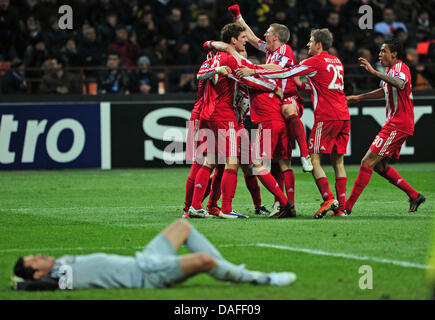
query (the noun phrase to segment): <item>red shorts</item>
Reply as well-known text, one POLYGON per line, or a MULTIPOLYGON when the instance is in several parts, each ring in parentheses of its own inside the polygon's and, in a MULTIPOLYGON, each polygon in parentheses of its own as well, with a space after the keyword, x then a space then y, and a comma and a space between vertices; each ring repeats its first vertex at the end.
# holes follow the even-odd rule
POLYGON ((288 142, 287 129, 284 121, 274 120, 267 120, 269 121, 264 121, 258 124, 257 132, 254 144, 254 154, 256 159, 288 159, 288 142))
POLYGON ((240 155, 239 147, 240 145, 240 139, 237 134, 238 126, 234 121, 212 121, 201 119, 200 126, 199 135, 201 142, 205 144, 204 152, 210 153, 214 153, 221 157, 236 157, 240 155))
POLYGON ((409 135, 400 131, 384 128, 383 127, 375 138, 371 146, 370 145, 370 150, 382 157, 399 159, 400 155, 401 148, 403 144, 406 140, 409 135))
POLYGON ((294 104, 296 107, 297 113, 299 118, 301 118, 303 114, 304 108, 304 100, 303 98, 296 95, 295 96, 287 97, 285 97, 281 104, 281 108, 284 105, 294 104))
POLYGON ((308 145, 309 153, 322 154, 329 154, 333 153, 342 154, 346 154, 346 151, 348 143, 350 130, 350 120, 334 120, 330 121, 323 121, 315 122, 309 137, 309 141, 308 145))

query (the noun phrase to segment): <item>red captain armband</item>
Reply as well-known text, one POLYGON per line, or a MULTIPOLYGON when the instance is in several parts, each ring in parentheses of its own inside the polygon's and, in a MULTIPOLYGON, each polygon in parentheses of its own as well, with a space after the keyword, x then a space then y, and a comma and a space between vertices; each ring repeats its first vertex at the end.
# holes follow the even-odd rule
POLYGON ((212 44, 214 41, 215 40, 211 40, 204 42, 203 45, 204 50, 208 52, 212 50, 213 49, 212 44))
POLYGON ((234 20, 235 21, 242 17, 240 11, 239 5, 237 4, 234 5, 229 7, 228 6, 228 10, 231 14, 234 20))

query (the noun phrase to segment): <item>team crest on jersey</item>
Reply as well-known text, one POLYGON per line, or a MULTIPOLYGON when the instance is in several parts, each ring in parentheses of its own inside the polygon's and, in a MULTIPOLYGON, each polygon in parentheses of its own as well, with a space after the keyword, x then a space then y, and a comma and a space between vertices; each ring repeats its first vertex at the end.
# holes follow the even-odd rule
POLYGON ((283 56, 282 54, 278 54, 275 59, 275 62, 280 62, 283 56))

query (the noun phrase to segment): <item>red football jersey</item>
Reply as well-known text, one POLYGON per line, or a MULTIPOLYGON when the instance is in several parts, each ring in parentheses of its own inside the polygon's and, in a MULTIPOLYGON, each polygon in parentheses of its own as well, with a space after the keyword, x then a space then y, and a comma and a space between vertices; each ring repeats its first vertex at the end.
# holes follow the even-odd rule
MULTIPOLYGON (((192 110, 191 119, 199 119, 201 111, 203 106, 204 98, 205 88, 207 84, 207 80, 199 80, 198 82, 198 86, 196 98, 193 109, 192 110)), ((199 71, 210 68, 211 57, 208 56, 207 58, 202 64, 199 71)))
POLYGON ((314 56, 303 61, 299 64, 291 67, 280 70, 256 70, 256 75, 262 78, 286 78, 305 74, 310 85, 305 88, 310 90, 312 98, 315 117, 315 121, 344 120, 349 120, 350 117, 345 95, 343 91, 344 87, 344 69, 342 63, 337 57, 330 55, 326 52, 323 52, 318 55, 314 56))
POLYGON ((410 71, 407 65, 401 61, 399 61, 391 68, 387 68, 386 73, 387 76, 398 78, 404 81, 404 85, 402 89, 397 88, 389 84, 382 80, 380 84, 385 93, 386 107, 386 122, 384 126, 393 130, 397 130, 407 134, 412 135, 414 131, 414 109, 413 100, 410 71))
MULTIPOLYGON (((250 100, 250 113, 251 121, 255 124, 265 121, 270 120, 282 120, 283 122, 283 117, 281 113, 281 101, 277 95, 273 93, 269 92, 265 92, 265 90, 258 90, 250 87, 248 91, 250 100)), ((249 60, 241 56, 240 63, 243 65, 248 67, 252 69, 262 69, 262 68, 254 64, 249 60)), ((240 79, 236 78, 236 82, 237 81, 241 83, 247 79, 251 79, 253 77, 245 77, 240 79)), ((265 80, 272 80, 270 79, 262 79, 265 80)), ((274 82, 270 83, 274 85, 274 82)))
MULTIPOLYGON (((201 114, 201 118, 204 119, 214 121, 237 121, 234 111, 234 103, 233 105, 235 86, 235 82, 227 77, 216 74, 210 79, 210 83, 205 87, 204 105, 201 114)), ((224 52, 217 52, 213 58, 210 67, 214 68, 225 65, 229 67, 233 70, 237 69, 239 65, 234 57, 224 52)), ((200 71, 198 74, 204 73, 205 70, 200 71)))
MULTIPOLYGON (((266 42, 261 40, 258 42, 259 50, 266 53, 266 64, 275 64, 280 66, 283 68, 290 67, 296 64, 296 61, 294 53, 291 47, 287 44, 283 44, 278 48, 274 51, 270 51, 266 50, 266 42)), ((296 85, 294 79, 279 79, 277 82, 278 85, 284 93, 284 97, 289 97, 293 96, 298 95, 298 90, 296 85)))
POLYGON ((203 111, 201 113, 201 118, 208 120, 219 121, 233 121, 238 122, 244 115, 240 114, 236 103, 238 86, 239 83, 243 84, 260 91, 273 92, 277 90, 276 82, 265 79, 260 79, 253 77, 245 77, 241 79, 237 79, 232 75, 224 76, 216 74, 216 68, 225 65, 231 68, 233 73, 242 63, 243 58, 235 57, 224 52, 218 52, 212 61, 210 68, 202 68, 198 73, 198 79, 210 79, 206 87, 205 94, 203 111))

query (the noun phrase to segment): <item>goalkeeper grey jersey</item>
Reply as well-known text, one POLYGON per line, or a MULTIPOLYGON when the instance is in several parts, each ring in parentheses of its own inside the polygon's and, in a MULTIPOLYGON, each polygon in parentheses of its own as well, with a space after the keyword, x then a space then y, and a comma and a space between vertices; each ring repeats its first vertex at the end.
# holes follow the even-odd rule
POLYGON ((95 253, 95 254, 76 256, 64 256, 55 261, 57 262, 54 273, 59 272, 55 276, 61 279, 60 286, 63 280, 66 284, 70 280, 70 286, 68 289, 107 288, 131 288, 142 287, 144 282, 144 272, 139 266, 135 257, 129 256, 121 256, 113 254, 95 253))

